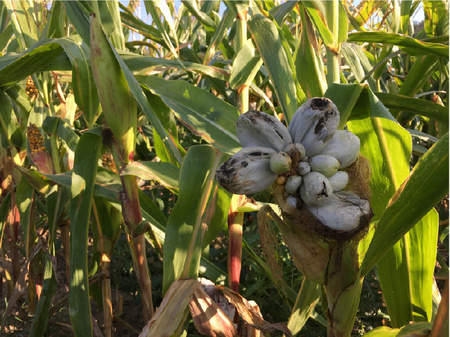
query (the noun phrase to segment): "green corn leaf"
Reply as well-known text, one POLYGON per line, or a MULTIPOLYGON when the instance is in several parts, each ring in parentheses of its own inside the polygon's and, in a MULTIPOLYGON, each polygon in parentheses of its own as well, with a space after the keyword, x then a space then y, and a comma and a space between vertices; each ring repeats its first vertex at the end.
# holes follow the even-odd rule
MULTIPOLYGON (((119 175, 102 167, 98 167, 97 170, 96 180, 94 190, 94 195, 106 198, 110 201, 120 202, 120 194, 123 190, 119 175)), ((69 171, 61 174, 49 175, 45 175, 45 177, 59 184, 70 188, 72 183, 72 171, 69 171)), ((26 169, 20 169, 21 172, 24 173, 26 169)), ((41 175, 35 171, 30 172, 36 172, 40 177, 41 175)))
MULTIPOLYGON (((413 305, 426 313, 421 316, 430 317, 432 300, 431 296, 433 269, 428 267, 424 260, 434 259, 436 245, 429 243, 437 240, 436 225, 437 219, 430 214, 420 222, 378 262, 378 271, 384 295, 392 322, 394 326, 402 326, 413 319, 413 305)), ((373 173, 371 183, 372 193, 378 197, 372 199, 371 205, 375 215, 375 220, 379 219, 395 191, 400 184, 409 174, 409 164, 411 152, 411 140, 408 132, 395 123, 385 119, 367 119, 365 120, 352 121, 348 125, 350 130, 360 137, 362 152, 371 162, 373 173)))
POLYGON ((11 23, 9 23, 5 29, 0 33, 0 53, 4 49, 13 35, 13 27, 11 23))
POLYGON ((385 59, 387 60, 383 62, 381 61, 376 65, 374 66, 373 77, 376 80, 380 80, 380 77, 381 79, 384 71, 385 71, 387 63, 389 59, 392 55, 393 46, 388 44, 384 44, 381 51, 379 56, 376 61, 385 59))
MULTIPOLYGON (((8 193, 3 199, 0 205, 0 237, 3 237, 4 226, 5 226, 7 218, 10 212, 11 202, 11 193, 8 193)), ((0 242, 0 249, 2 245, 2 242, 0 242)))
MULTIPOLYGON (((370 160, 373 173, 371 183, 372 193, 378 197, 373 199, 371 205, 375 215, 374 221, 378 219, 401 181, 405 179, 409 172, 409 163, 411 147, 411 139, 408 133, 394 121, 386 109, 365 86, 334 84, 329 89, 325 95, 334 100, 344 117, 352 109, 351 116, 378 116, 383 118, 352 119, 348 124, 349 129, 361 138, 361 151, 370 160), (341 95, 347 99, 338 99, 341 95)), ((435 240, 436 235, 430 222, 433 218, 433 214, 425 218, 396 246, 389 253, 385 260, 379 261, 379 272, 383 290, 387 292, 385 296, 389 311, 394 324, 407 322, 413 319, 413 307, 422 314, 422 319, 429 316, 431 308, 431 299, 432 275, 433 271, 425 265, 424 259, 430 259, 434 252, 429 242, 435 240), (416 270, 421 270, 423 275, 412 274, 416 270), (395 303, 391 301, 395 288, 395 303), (428 280, 420 283, 420 278, 428 280), (423 249, 417 247, 428 247, 423 249)))
MULTIPOLYGON (((36 72, 43 71, 69 71, 72 69, 71 60, 65 53, 61 53, 62 50, 58 49, 53 55, 49 49, 58 48, 58 46, 47 46, 41 48, 37 51, 31 48, 24 53, 25 59, 18 59, 23 55, 11 54, 0 57, 0 87, 9 86, 36 72), (36 52, 41 54, 35 55, 36 52), (31 56, 33 58, 30 62, 31 56), (10 66, 15 68, 8 68, 10 66)), ((183 68, 178 61, 144 56, 120 51, 119 54, 129 69, 134 72, 139 72, 148 68, 158 69, 162 72, 168 67, 180 69, 184 69, 221 80, 227 81, 230 75, 228 71, 214 66, 208 66, 193 62, 183 62, 183 68)), ((60 39, 55 40, 45 40, 44 42, 51 43, 60 41, 60 39)), ((72 40, 72 38, 64 38, 65 43, 72 40)), ((84 44, 80 46, 86 56, 84 44)), ((42 42, 39 42, 35 47, 41 46, 42 42)), ((77 69, 83 65, 75 65, 77 69)))
POLYGON ((58 124, 57 134, 59 138, 63 140, 72 151, 75 151, 77 145, 79 140, 79 137, 75 132, 67 123, 62 120, 60 120, 58 124))
POLYGON ((34 223, 35 219, 34 208, 35 210, 34 201, 35 203, 34 197, 35 195, 33 187, 23 178, 22 178, 19 183, 16 190, 16 202, 20 216, 20 223, 23 230, 24 236, 24 243, 26 255, 26 258, 28 258, 34 247, 34 242, 37 237, 34 223))
MULTIPOLYGON (((95 67, 93 66, 94 79, 98 76, 96 81, 98 90, 100 85, 104 93, 103 102, 104 111, 110 105, 118 99, 117 93, 122 95, 122 99, 128 102, 122 101, 121 105, 125 103, 128 109, 126 117, 130 120, 124 121, 124 110, 114 111, 120 115, 116 120, 113 115, 111 122, 123 125, 116 125, 120 132, 116 134, 110 123, 109 125, 116 136, 120 135, 124 135, 132 129, 135 130, 132 136, 126 136, 126 140, 127 146, 134 148, 134 140, 136 132, 137 122, 137 115, 131 107, 137 103, 139 108, 143 111, 153 126, 161 137, 168 152, 173 159, 181 163, 181 156, 157 117, 151 107, 136 79, 112 46, 102 31, 100 26, 93 16, 91 16, 92 28, 92 34, 91 39, 97 38, 95 45, 100 42, 101 49, 96 47, 97 55, 93 52, 91 47, 91 64, 96 63, 95 67), (116 78, 115 85, 120 87, 114 96, 112 88, 115 86, 110 86, 104 78, 105 74, 112 76, 112 69, 116 70, 115 78, 116 78), (111 57, 109 66, 105 68, 106 61, 105 59, 106 53, 111 57), (129 98, 124 95, 129 96, 129 90, 133 96, 129 98), (129 126, 124 127, 125 123, 129 126), (97 66, 100 68, 94 70, 97 66), (107 99, 109 96, 111 100, 107 99), (120 79, 120 82, 116 82, 120 79)), ((103 93, 98 95, 102 99, 103 93)), ((112 106, 111 109, 117 109, 117 107, 112 106)))
POLYGON ((161 34, 156 28, 146 24, 135 16, 133 14, 128 8, 119 3, 120 8, 123 10, 120 14, 121 16, 121 20, 125 26, 133 29, 133 31, 137 31, 140 34, 148 38, 154 42, 159 44, 165 48, 169 49, 161 35, 161 34))
MULTIPOLYGON (((165 21, 168 25, 172 34, 172 35, 176 40, 177 33, 175 27, 175 23, 174 23, 170 9, 168 5, 165 1, 159 0, 155 0, 154 2, 156 6, 160 11, 164 17, 165 21)), ((144 4, 147 6, 148 1, 144 1, 144 4)), ((178 46, 178 41, 177 43, 177 48, 178 46)))
POLYGON ((333 83, 327 90, 324 95, 335 103, 340 113, 340 122, 338 128, 343 129, 347 121, 363 119, 369 117, 378 117, 388 119, 395 122, 397 122, 386 108, 377 98, 367 85, 361 84, 343 84, 333 83))
POLYGON ((198 145, 190 148, 185 157, 181 167, 179 187, 179 198, 170 215, 167 227, 164 246, 163 279, 163 294, 165 294, 173 282, 183 275, 184 277, 188 276, 196 279, 198 275, 201 252, 201 246, 202 238, 200 226, 202 222, 202 218, 210 193, 215 171, 220 161, 221 155, 212 147, 208 145, 198 145))
POLYGON ((437 120, 445 123, 449 123, 449 112, 447 107, 428 101, 421 99, 408 97, 406 96, 387 93, 377 92, 376 95, 385 106, 390 109, 400 110, 406 113, 423 116, 437 120))
POLYGON ((62 38, 65 34, 64 30, 64 26, 65 10, 60 0, 54 1, 51 9, 51 13, 50 18, 48 22, 47 33, 47 38, 62 38))
POLYGON ((183 68, 178 61, 144 56, 134 54, 126 53, 120 53, 121 57, 127 65, 131 71, 137 72, 152 67, 155 69, 161 68, 162 69, 168 67, 187 70, 222 80, 228 80, 230 75, 228 71, 222 69, 217 67, 204 65, 198 63, 192 62, 183 61, 183 68))
POLYGON ((349 43, 343 43, 341 47, 341 52, 347 63, 355 77, 357 81, 361 83, 362 79, 364 79, 365 75, 364 69, 363 68, 361 64, 361 61, 355 51, 349 43))
POLYGON ((97 91, 89 61, 89 50, 85 44, 82 44, 82 41, 67 37, 56 41, 62 46, 72 65, 72 79, 73 91, 75 96, 75 100, 79 108, 84 114, 89 127, 91 129, 96 118, 97 111, 99 108, 99 99, 97 95, 97 91))
POLYGON ((20 50, 23 51, 32 46, 38 39, 38 31, 37 26, 33 19, 34 5, 32 1, 23 1, 19 2, 11 0, 8 0, 3 2, 8 10, 8 14, 11 19, 15 37, 16 37, 20 47, 20 50))
POLYGON ((250 82, 252 82, 256 74, 259 70, 263 62, 259 56, 250 38, 239 51, 236 56, 233 62, 233 66, 230 77, 229 82, 230 87, 233 89, 237 88, 243 85, 249 86, 250 82))
POLYGON ((20 120, 20 127, 23 131, 27 126, 28 119, 31 109, 32 111, 32 107, 30 101, 26 93, 24 87, 23 89, 20 85, 16 85, 4 91, 14 103, 20 108, 20 112, 19 116, 20 120))
POLYGON ((286 18, 289 14, 296 6, 299 1, 287 1, 269 10, 269 12, 275 20, 279 26, 282 26, 286 18))
MULTIPOLYGON (((416 61, 408 73, 398 93, 400 95, 412 97, 416 94, 426 85, 429 80, 429 78, 437 66, 439 62, 439 58, 433 55, 429 55, 424 57, 418 57, 416 61)), ((413 120, 411 119, 415 116, 406 112, 399 115, 400 111, 398 110, 392 110, 393 115, 398 118, 400 123, 404 124, 408 121, 413 120)))
POLYGON ((378 327, 368 332, 365 336, 370 337, 400 337, 413 336, 422 337, 429 336, 432 327, 432 323, 425 322, 427 323, 414 323, 406 325, 400 329, 396 328, 391 328, 386 326, 378 327))
POLYGON ((261 258, 255 252, 244 238, 242 241, 242 248, 255 262, 263 271, 273 284, 280 284, 277 288, 282 299, 286 301, 292 307, 296 301, 297 294, 285 281, 276 277, 267 263, 261 258))
MULTIPOLYGON (((179 56, 177 51, 173 45, 170 37, 160 20, 160 15, 157 10, 157 6, 156 1, 144 1, 148 13, 150 13, 153 19, 153 21, 156 25, 166 44, 171 52, 177 59, 179 63, 183 66, 183 63, 179 60, 179 56)), ((175 40, 176 46, 178 46, 177 36, 175 34, 173 35, 175 40)), ((170 12, 166 11, 166 15, 171 19, 170 12)), ((163 3, 160 0, 159 3, 163 3)), ((164 8, 164 6, 159 6, 164 8)))
POLYGON ((260 53, 273 84, 274 89, 287 122, 289 122, 297 109, 297 97, 295 85, 291 67, 280 37, 279 32, 275 24, 269 19, 259 14, 252 17, 248 24, 252 37, 260 53))
POLYGON ((0 88, 8 87, 27 77, 29 75, 41 70, 41 68, 49 63, 61 53, 63 49, 58 43, 51 43, 53 40, 43 40, 40 41, 32 47, 28 49, 18 57, 4 58, 5 57, 0 58, 0 84, 0 88), (2 58, 6 63, 1 62, 2 58))
POLYGON ((6 148, 11 147, 15 145, 21 146, 21 138, 20 128, 15 114, 7 95, 2 91, 0 91, 0 131, 1 143, 2 147, 6 148), (16 137, 18 134, 19 138, 16 137))
POLYGON ((361 275, 367 273, 392 246, 433 207, 448 193, 448 146, 449 139, 447 133, 424 155, 390 201, 388 207, 380 218, 377 229, 368 251, 361 267, 361 275), (421 186, 427 186, 426 190, 421 186))
MULTIPOLYGON (((178 130, 175 116, 172 111, 159 96, 154 94, 145 87, 142 87, 149 103, 158 118, 161 122, 168 135, 170 135, 170 139, 180 151, 183 156, 186 153, 179 143, 178 138, 178 130)), ((148 137, 153 139, 155 150, 158 157, 165 162, 171 162, 179 167, 178 161, 173 161, 169 153, 166 149, 162 140, 155 128, 150 128, 148 124, 142 126, 143 133, 148 137)))
POLYGON ((414 2, 411 0, 405 0, 401 2, 400 27, 400 33, 407 34, 408 34, 410 25, 411 5, 414 2))
POLYGON ((91 2, 92 8, 94 13, 99 17, 101 21, 101 25, 112 44, 115 48, 123 50, 125 46, 124 43, 124 37, 122 29, 122 25, 120 17, 119 2, 116 0, 114 1, 91 2))
POLYGON ((434 280, 434 266, 428 262, 434 260, 436 255, 436 244, 439 218, 436 210, 432 210, 424 217, 398 242, 386 254, 377 264, 380 280, 391 321, 393 327, 400 327, 406 324, 410 321, 430 321, 432 316, 432 310, 433 304, 432 291, 434 280))
POLYGON ((207 223, 208 227, 203 237, 202 244, 202 250, 209 246, 214 239, 218 236, 227 223, 229 209, 230 209, 231 198, 231 194, 226 191, 221 187, 215 183, 212 188, 210 200, 203 218, 203 223, 207 223))
MULTIPOLYGON (((359 27, 363 27, 372 16, 373 13, 383 6, 386 2, 386 0, 362 0, 358 6, 358 12, 356 16, 355 17, 356 22, 359 27)), ((359 28, 355 26, 356 30, 357 29, 359 28)))
POLYGON ((347 41, 348 35, 348 21, 346 11, 343 2, 339 1, 339 25, 338 40, 338 44, 340 45, 346 41, 347 41))
POLYGON ((49 316, 49 311, 51 307, 53 295, 56 292, 57 286, 54 267, 51 261, 52 257, 47 256, 45 261, 44 282, 40 298, 34 316, 33 322, 30 331, 30 337, 39 337, 44 336, 47 329, 49 316))
POLYGON ((361 42, 384 43, 392 44, 398 46, 409 55, 417 56, 418 55, 433 55, 449 59, 449 53, 448 46, 436 43, 424 42, 418 40, 410 37, 395 33, 383 32, 355 32, 348 35, 348 41, 353 42, 361 42))
POLYGON ((131 161, 135 147, 135 140, 137 129, 137 115, 136 102, 130 91, 129 85, 122 69, 116 58, 117 54, 113 46, 105 35, 99 22, 95 15, 91 15, 91 53, 90 58, 93 75, 97 88, 99 98, 110 129, 113 133, 116 140, 119 145, 120 153, 123 162, 121 166, 131 161))
POLYGON ((222 270, 215 264, 204 257, 201 257, 200 264, 199 274, 211 280, 217 285, 226 285, 227 283, 227 274, 222 270))
POLYGON ((139 189, 139 198, 140 204, 142 211, 146 214, 145 219, 153 225, 157 224, 156 225, 160 230, 164 231, 166 226, 167 226, 168 220, 164 214, 154 202, 143 192, 139 189))
POLYGON ((191 14, 204 26, 207 31, 211 32, 215 32, 217 29, 217 27, 214 21, 210 18, 209 18, 207 14, 199 9, 197 5, 197 2, 193 0, 182 0, 182 2, 186 7, 191 14))
POLYGON ((326 47, 337 51, 337 45, 332 33, 328 27, 325 17, 325 11, 323 7, 322 9, 319 1, 302 1, 302 3, 305 7, 306 11, 314 24, 324 43, 326 47))
POLYGON ((76 1, 62 1, 62 3, 65 8, 66 14, 71 22, 74 26, 77 32, 88 46, 90 45, 90 26, 88 17, 89 15, 88 11, 82 6, 80 2, 76 1))
POLYGON ((311 21, 304 8, 303 5, 300 5, 300 14, 302 22, 302 32, 299 45, 294 56, 297 75, 297 78, 300 83, 303 90, 308 98, 315 97, 322 97, 327 88, 327 84, 322 59, 319 47, 311 21))
POLYGON ((207 92, 184 81, 167 81, 158 77, 150 76, 138 76, 137 79, 161 97, 165 104, 171 108, 179 120, 195 133, 203 138, 221 151, 230 154, 237 152, 241 148, 236 133, 236 125, 238 114, 238 110, 215 96, 207 92))
POLYGON ((97 162, 100 154, 101 144, 101 137, 90 133, 85 133, 80 139, 75 154, 74 166, 72 174, 70 209, 71 235, 71 248, 72 246, 71 258, 70 301, 69 312, 75 336, 92 336, 92 329, 91 312, 89 300, 89 292, 87 263, 88 259, 88 232, 91 209, 93 198, 95 181, 97 170, 92 168, 97 167, 97 162))
POLYGON ((428 77, 432 74, 439 61, 438 57, 431 55, 422 58, 418 58, 408 73, 402 86, 398 94, 401 95, 413 97, 424 85, 428 81, 428 77))
POLYGON ((228 31, 234 22, 235 16, 231 10, 227 8, 223 14, 222 18, 212 40, 211 41, 205 54, 204 60, 203 64, 208 64, 219 47, 222 51, 225 57, 232 57, 232 55, 227 55, 225 44, 228 44, 228 42, 224 40, 228 31))
POLYGON ((353 43, 351 44, 346 43, 342 45, 343 49, 343 55, 347 55, 350 56, 350 60, 349 65, 352 66, 352 60, 356 65, 359 62, 362 69, 365 75, 364 77, 367 79, 367 82, 372 90, 375 91, 377 90, 377 86, 375 81, 373 75, 367 76, 373 68, 372 64, 367 56, 367 52, 360 46, 353 43))
POLYGON ((294 336, 301 330, 311 315, 320 298, 320 292, 321 285, 318 284, 304 277, 303 281, 294 306, 291 313, 287 326, 290 330, 294 336))
POLYGON ((449 30, 449 19, 448 4, 444 1, 441 0, 437 1, 423 0, 423 6, 425 14, 424 23, 424 27, 426 34, 430 37, 435 36, 439 36, 443 35, 448 34, 449 30))
POLYGON ((104 243, 105 253, 110 255, 113 251, 116 240, 117 241, 120 231, 120 222, 122 218, 119 210, 113 206, 111 203, 104 198, 94 196, 94 202, 97 213, 99 223, 102 233, 104 239, 105 239, 104 243))
POLYGON ((167 162, 156 162, 140 161, 136 161, 129 164, 121 174, 122 175, 130 175, 137 176, 143 179, 148 180, 156 180, 168 188, 172 189, 177 190, 179 186, 179 180, 180 169, 175 165, 171 163, 167 162))

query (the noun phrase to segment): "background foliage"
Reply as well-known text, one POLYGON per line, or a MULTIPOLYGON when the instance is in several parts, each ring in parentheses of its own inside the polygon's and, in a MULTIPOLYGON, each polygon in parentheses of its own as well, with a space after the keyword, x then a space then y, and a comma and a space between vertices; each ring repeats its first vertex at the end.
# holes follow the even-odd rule
MULTIPOLYGON (((1 192, 0 220, 2 328, 4 334, 101 336, 139 334, 172 285, 180 276, 205 277, 217 284, 232 286, 232 272, 241 269, 237 289, 243 297, 256 301, 266 322, 285 322, 292 332, 304 336, 326 335, 326 304, 320 294, 322 287, 306 279, 294 266, 291 253, 275 229, 275 264, 265 260, 258 231, 257 210, 273 200, 269 190, 240 201, 217 185, 213 175, 218 165, 240 149, 235 127, 238 114, 254 108, 276 116, 287 125, 298 107, 308 98, 322 95, 333 100, 341 114, 340 128, 348 128, 361 139, 361 153, 370 160, 373 217, 371 229, 361 245, 361 299, 352 333, 359 336, 377 327, 371 334, 400 334, 412 330, 427 335, 448 330, 448 299, 440 300, 448 274, 448 22, 448 1, 367 1, 353 2, 319 1, 144 1, 145 11, 152 19, 150 25, 134 14, 139 3, 131 0, 127 7, 118 1, 6 1, 0 2, 0 170, 1 192), (424 12, 423 26, 415 25, 412 18, 420 6, 424 12), (447 302, 447 321, 440 324, 438 308, 447 302), (239 256, 239 264, 229 263, 230 256, 239 256), (236 229, 243 228, 242 238, 236 229)), ((180 320, 173 333, 199 335, 184 307, 174 315, 180 320)))

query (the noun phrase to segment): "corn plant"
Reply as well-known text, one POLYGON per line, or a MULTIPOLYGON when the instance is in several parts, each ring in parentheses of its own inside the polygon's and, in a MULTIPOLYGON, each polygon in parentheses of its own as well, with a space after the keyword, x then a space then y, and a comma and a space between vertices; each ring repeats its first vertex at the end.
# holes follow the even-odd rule
POLYGON ((374 274, 380 284, 387 311, 384 323, 367 336, 444 335, 448 330, 448 265, 436 247, 448 241, 448 208, 438 213, 435 208, 448 195, 448 88, 449 84, 448 9, 447 1, 277 1, 131 1, 127 6, 118 1, 7 0, 0 3, 0 85, 1 187, 0 225, 2 314, 1 329, 6 333, 16 307, 21 308, 29 336, 49 335, 49 323, 61 308, 68 307, 73 336, 113 335, 118 323, 133 328, 120 318, 111 284, 117 242, 123 237, 127 243, 142 305, 140 336, 177 336, 195 333, 210 336, 308 335, 308 319, 312 317, 329 337, 356 334, 355 323, 365 278, 374 274), (286 319, 271 316, 267 307, 255 300, 261 275, 271 287, 277 312, 288 311, 286 319), (212 247, 221 243, 227 249, 225 269, 211 257, 212 247), (150 251, 162 260, 162 276, 149 273, 156 269, 147 255, 150 251), (58 277, 57 257, 66 263, 67 285, 58 277), (257 218, 258 240, 248 241, 251 218, 257 218), (414 29, 414 12, 424 11, 423 29, 414 29), (92 301, 102 310, 101 327, 97 324, 92 301), (436 286, 436 278, 447 279, 442 296, 436 286), (55 294, 66 285, 68 294, 57 301, 55 294), (145 11, 151 21, 136 15, 137 9, 145 11), (171 196, 163 202, 152 190, 171 196), (244 281, 243 274, 254 274, 253 283, 244 281), (436 260, 443 270, 435 275, 436 260))

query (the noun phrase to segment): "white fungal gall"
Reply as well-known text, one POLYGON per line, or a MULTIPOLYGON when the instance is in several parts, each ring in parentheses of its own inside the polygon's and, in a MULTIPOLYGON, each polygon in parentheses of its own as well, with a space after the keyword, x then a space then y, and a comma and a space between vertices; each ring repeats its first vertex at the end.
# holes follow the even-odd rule
POLYGON ((270 161, 271 155, 276 154, 275 150, 268 148, 249 147, 243 149, 237 153, 227 161, 221 164, 217 170, 215 176, 220 185, 230 192, 236 194, 251 194, 259 192, 268 187, 277 179, 278 175, 270 170, 270 161))
POLYGON ((309 163, 312 171, 315 171, 321 173, 327 177, 327 178, 332 176, 336 173, 340 166, 340 162, 335 158, 329 155, 316 155, 310 159, 309 163))
POLYGON ((360 223, 361 217, 366 216, 370 214, 370 205, 368 201, 360 198, 353 192, 339 192, 330 196, 329 201, 325 205, 317 207, 318 206, 306 206, 307 210, 315 216, 324 225, 336 230, 345 231, 349 231, 358 227, 360 223))
POLYGON ((302 199, 307 205, 312 206, 318 206, 324 204, 328 202, 329 198, 333 193, 333 189, 330 183, 326 177, 322 174, 317 172, 311 172, 304 176, 303 177, 303 182, 300 187, 300 195, 302 199))
POLYGON ((345 130, 338 130, 330 141, 326 145, 321 152, 321 154, 329 155, 338 159, 341 164, 340 168, 344 168, 350 166, 357 158, 359 154, 360 150, 360 139, 355 135, 349 131, 345 130))
POLYGON ((239 140, 242 147, 264 147, 271 148, 278 151, 282 151, 292 140, 287 128, 276 118, 263 112, 257 111, 249 111, 238 117, 237 127, 236 129, 239 140))
POLYGON ((346 187, 349 181, 349 176, 347 172, 343 171, 337 171, 336 174, 328 178, 328 179, 331 184, 333 188, 333 191, 336 192, 340 191, 346 187))
POLYGON ((288 203, 291 207, 296 208, 297 206, 297 200, 294 196, 290 195, 286 198, 286 203, 288 203))
POLYGON ((287 147, 283 150, 291 157, 293 157, 295 154, 296 151, 299 155, 299 159, 303 159, 306 155, 306 151, 304 147, 301 143, 294 143, 286 146, 287 147))
POLYGON ((307 174, 311 171, 311 168, 309 162, 305 162, 301 161, 298 165, 298 170, 299 174, 303 176, 307 174))
POLYGON ((302 182, 302 177, 300 176, 290 176, 287 180, 286 184, 285 185, 285 189, 288 193, 293 194, 297 193, 298 190, 302 182))
POLYGON ((280 152, 272 155, 270 159, 270 167, 271 171, 277 174, 281 174, 289 170, 289 169, 291 162, 291 158, 284 152, 280 152))
POLYGON ((308 100, 300 107, 294 115, 290 124, 289 129, 294 143, 300 143, 305 147, 307 156, 313 156, 319 154, 326 144, 333 136, 339 124, 340 118, 339 111, 332 101, 326 98, 315 97, 308 100))

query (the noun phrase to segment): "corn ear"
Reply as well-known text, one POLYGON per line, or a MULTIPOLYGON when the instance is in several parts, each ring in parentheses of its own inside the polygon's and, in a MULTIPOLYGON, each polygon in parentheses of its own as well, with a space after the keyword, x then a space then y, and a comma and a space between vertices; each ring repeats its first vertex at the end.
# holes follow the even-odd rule
POLYGON ((137 129, 137 104, 131 93, 125 77, 116 59, 110 42, 103 31, 101 24, 93 13, 90 18, 91 26, 91 52, 90 59, 94 78, 97 88, 99 97, 108 125, 113 133, 121 151, 121 168, 133 158, 135 146, 135 140, 137 129))

